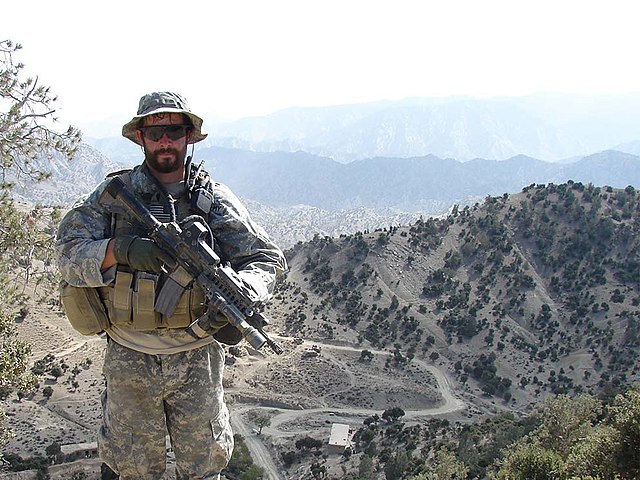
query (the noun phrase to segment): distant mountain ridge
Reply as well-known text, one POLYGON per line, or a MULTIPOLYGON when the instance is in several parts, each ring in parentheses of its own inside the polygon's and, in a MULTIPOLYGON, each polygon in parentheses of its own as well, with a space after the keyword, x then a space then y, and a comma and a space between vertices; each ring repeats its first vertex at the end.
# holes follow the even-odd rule
MULTIPOLYGON (((205 160, 205 166, 215 180, 226 184, 239 196, 251 205, 251 211, 259 222, 285 247, 318 234, 333 236, 356 231, 409 223, 422 216, 440 215, 449 211, 453 204, 472 205, 488 195, 518 192, 527 185, 565 182, 569 180, 600 186, 607 185, 618 188, 640 185, 640 157, 615 151, 600 152, 571 163, 551 163, 520 155, 504 161, 478 159, 462 162, 432 156, 405 158, 374 158, 343 164, 303 152, 257 152, 212 147, 196 150, 196 161, 205 160)), ((89 146, 83 145, 73 163, 57 156, 49 166, 53 176, 49 181, 30 186, 29 191, 18 189, 14 192, 16 199, 34 203, 68 206, 82 195, 90 192, 109 173, 142 161, 139 152, 135 161, 125 164, 113 161, 89 146)))
POLYGON ((269 205, 277 206, 303 204, 330 210, 358 208, 393 208, 408 212, 442 213, 454 203, 469 204, 484 196, 516 192, 533 183, 560 183, 570 180, 622 188, 628 185, 640 185, 640 157, 616 151, 601 152, 572 163, 550 163, 520 155, 504 161, 477 159, 464 163, 431 155, 411 158, 373 158, 344 164, 303 153, 261 153, 209 147, 198 152, 199 158, 205 159, 210 172, 216 179, 231 186, 238 195, 269 205))
POLYGON ((54 205, 70 205, 80 197, 89 193, 105 178, 108 173, 122 169, 122 164, 113 161, 94 148, 85 143, 81 143, 73 161, 69 162, 67 158, 58 152, 54 152, 51 161, 44 157, 38 160, 39 168, 51 173, 51 178, 38 183, 32 182, 25 183, 17 181, 12 193, 14 200, 33 204, 54 205))
POLYGON ((328 107, 286 109, 266 116, 242 119, 232 123, 216 125, 207 140, 208 145, 259 151, 304 151, 331 158, 342 163, 373 157, 416 157, 431 154, 439 157, 467 161, 477 157, 496 160, 504 160, 520 154, 552 161, 557 161, 624 146, 640 139, 640 94, 617 96, 591 96, 548 94, 539 94, 526 97, 480 99, 460 97, 438 99, 421 98, 328 107))

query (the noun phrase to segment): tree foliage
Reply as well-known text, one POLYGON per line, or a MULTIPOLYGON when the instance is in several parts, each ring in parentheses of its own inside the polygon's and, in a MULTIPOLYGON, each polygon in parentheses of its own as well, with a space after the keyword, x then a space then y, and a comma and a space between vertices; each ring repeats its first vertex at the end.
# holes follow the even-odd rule
MULTIPOLYGON (((13 248, 14 242, 19 242, 25 230, 20 221, 21 217, 12 204, 4 199, 0 199, 0 364, 0 397, 6 397, 15 389, 26 391, 33 382, 33 378, 28 372, 28 360, 30 352, 30 346, 24 341, 17 338, 15 319, 19 314, 24 300, 15 281, 14 273, 16 268, 13 248)), ((11 433, 6 425, 4 414, 0 409, 0 449, 5 444, 11 433)))
POLYGON ((267 427, 271 425, 271 418, 269 415, 265 414, 259 414, 254 420, 254 422, 258 428, 258 432, 259 436, 261 434, 264 427, 267 427))
POLYGON ((56 111, 54 104, 58 100, 51 92, 49 87, 40 84, 37 77, 23 77, 24 64, 14 61, 14 56, 21 48, 21 44, 15 44, 10 40, 1 40, 0 45, 0 165, 2 169, 3 185, 9 186, 7 175, 11 171, 17 178, 24 177, 40 180, 48 175, 43 165, 34 162, 43 155, 49 156, 54 152, 63 153, 72 159, 80 138, 80 131, 70 126, 62 134, 50 127, 57 119, 54 115, 56 111))
POLYGON ((381 418, 391 423, 395 422, 405 415, 405 411, 399 407, 392 407, 385 410, 382 414, 381 418))
MULTIPOLYGON (((48 176, 46 161, 55 152, 62 153, 72 159, 80 139, 79 131, 71 127, 61 134, 53 129, 56 98, 46 86, 40 85, 38 78, 24 78, 23 73, 24 64, 14 61, 14 56, 21 46, 9 40, 0 40, 0 170, 0 294, 0 395, 6 396, 15 389, 26 390, 33 381, 33 377, 27 371, 30 348, 27 343, 17 338, 15 320, 26 314, 24 288, 30 280, 35 259, 39 260, 46 266, 51 265, 52 223, 56 216, 49 216, 49 229, 40 221, 46 217, 41 209, 26 212, 18 210, 11 199, 10 190, 14 181, 28 182, 40 180, 48 176)), ((0 410, 0 449, 6 443, 10 434, 3 415, 0 410)))
POLYGON ((429 471, 418 475, 411 478, 411 480, 461 480, 467 478, 468 469, 465 464, 457 459, 454 453, 442 447, 436 454, 435 457, 434 464, 429 467, 429 471))
POLYGON ((228 478, 236 478, 239 480, 259 480, 265 478, 265 473, 263 469, 254 463, 252 459, 243 437, 237 434, 233 436, 235 444, 233 454, 228 465, 224 471, 228 478))
POLYGON ((635 385, 625 393, 616 396, 612 405, 607 406, 591 396, 582 395, 572 399, 565 395, 553 397, 542 404, 537 413, 541 420, 539 427, 507 448, 502 459, 497 462, 497 470, 493 478, 497 480, 540 479, 568 479, 578 478, 631 479, 640 478, 640 453, 638 448, 640 437, 640 385, 635 385))

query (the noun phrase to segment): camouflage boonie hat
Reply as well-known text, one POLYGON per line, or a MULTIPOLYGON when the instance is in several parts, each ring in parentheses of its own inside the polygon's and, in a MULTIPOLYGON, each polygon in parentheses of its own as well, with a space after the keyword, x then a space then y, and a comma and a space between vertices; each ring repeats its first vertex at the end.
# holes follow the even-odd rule
POLYGON ((144 95, 140 100, 137 115, 122 128, 122 135, 135 143, 140 144, 136 137, 136 132, 140 127, 140 122, 142 118, 149 115, 161 113, 181 113, 187 116, 190 120, 193 126, 193 134, 189 144, 196 143, 206 138, 207 134, 202 132, 202 126, 203 120, 191 112, 184 97, 176 93, 170 92, 155 92, 144 95))

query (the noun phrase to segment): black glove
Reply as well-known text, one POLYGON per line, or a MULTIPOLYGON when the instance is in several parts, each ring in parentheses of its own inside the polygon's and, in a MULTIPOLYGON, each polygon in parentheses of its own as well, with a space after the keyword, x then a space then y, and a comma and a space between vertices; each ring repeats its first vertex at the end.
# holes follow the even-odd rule
POLYGON ((128 235, 116 237, 113 248, 114 257, 119 264, 127 265, 136 270, 148 271, 158 273, 162 272, 163 265, 168 265, 171 269, 175 264, 174 260, 151 239, 128 235))
POLYGON ((218 342, 228 345, 237 345, 243 338, 241 332, 227 321, 226 317, 218 312, 214 311, 209 311, 208 314, 210 321, 206 331, 213 336, 218 342))
POLYGON ((227 324, 214 333, 213 336, 217 341, 224 344, 233 346, 238 344, 242 339, 242 333, 235 327, 228 323, 227 324))

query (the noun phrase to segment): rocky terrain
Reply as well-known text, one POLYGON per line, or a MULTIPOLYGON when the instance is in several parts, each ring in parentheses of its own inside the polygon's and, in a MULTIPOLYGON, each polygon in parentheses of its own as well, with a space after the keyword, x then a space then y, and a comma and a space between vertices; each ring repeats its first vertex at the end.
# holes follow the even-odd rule
MULTIPOLYGON (((391 406, 401 405, 416 419, 424 415, 465 414, 465 404, 452 394, 446 375, 428 362, 417 362, 404 372, 390 371, 386 365, 389 352, 370 350, 371 358, 363 363, 361 347, 347 342, 311 341, 285 334, 283 318, 275 316, 276 321, 270 330, 286 349, 282 356, 245 347, 232 348, 228 355, 225 376, 226 398, 230 406, 236 430, 255 437, 255 426, 251 420, 257 409, 267 412, 273 420, 261 436, 269 446, 268 459, 276 472, 282 471, 282 463, 275 452, 291 447, 292 440, 308 433, 327 440, 332 422, 347 422, 355 427, 370 415, 379 414, 391 406)), ((39 383, 34 393, 15 395, 1 402, 16 436, 4 449, 6 455, 16 454, 25 458, 44 455, 52 444, 69 445, 94 442, 101 415, 100 397, 103 387, 101 372, 105 341, 101 336, 84 337, 72 329, 58 304, 53 291, 39 288, 35 293, 29 285, 30 297, 25 313, 18 321, 19 337, 29 341, 32 347, 31 364, 39 383)), ((73 462, 67 470, 60 466, 51 469, 54 478, 69 478, 70 469, 80 469, 73 462)), ((82 466, 90 475, 97 475, 99 462, 87 461, 82 466)), ((253 451, 264 447, 261 439, 253 447, 253 451)), ((281 478, 282 473, 274 473, 273 478, 281 478)), ((14 478, 7 472, 4 478, 14 478)))
MULTIPOLYGON (((392 407, 401 408, 405 427, 430 425, 433 419, 445 419, 461 426, 506 413, 527 414, 544 398, 559 393, 609 395, 640 379, 637 351, 640 346, 640 236, 640 197, 632 186, 623 190, 571 182, 559 185, 531 185, 518 194, 487 198, 483 204, 454 209, 446 219, 419 219, 412 224, 332 237, 318 235, 310 242, 299 243, 286 253, 291 267, 266 312, 273 320, 270 330, 286 349, 282 356, 243 347, 229 349, 225 377, 226 394, 232 413, 234 429, 245 437, 254 459, 266 470, 267 479, 307 479, 313 469, 323 468, 334 478, 342 478, 340 472, 357 470, 362 452, 349 459, 324 453, 322 457, 301 454, 296 444, 309 437, 325 444, 332 422, 346 423, 355 430, 392 407), (260 435, 257 418, 265 415, 270 419, 260 435)), ((82 337, 71 329, 56 303, 54 293, 39 291, 18 323, 20 336, 33 343, 32 362, 40 384, 35 393, 10 397, 2 403, 17 434, 5 452, 26 455, 42 454, 54 442, 63 444, 93 441, 100 414, 102 339, 82 337)))
MULTIPOLYGON (((445 376, 430 364, 419 362, 400 375, 385 368, 385 362, 388 352, 376 352, 372 361, 365 363, 359 361, 361 350, 357 348, 284 336, 278 338, 286 352, 281 356, 244 347, 232 349, 236 356, 229 354, 225 377, 226 395, 237 431, 255 436, 251 413, 257 408, 267 412, 273 420, 262 436, 272 449, 270 460, 278 471, 283 468, 275 451, 290 446, 293 439, 307 433, 327 440, 331 422, 342 421, 357 426, 367 416, 401 404, 416 416, 462 412, 465 405, 451 394, 445 376)), ((48 303, 34 302, 29 305, 29 312, 19 324, 20 337, 28 339, 32 346, 32 362, 38 374, 39 386, 35 393, 25 396, 14 396, 2 402, 16 436, 5 448, 5 454, 17 454, 24 457, 44 455, 47 447, 54 443, 66 445, 95 441, 101 415, 100 396, 103 386, 101 371, 105 342, 100 336, 85 337, 74 331, 58 307, 48 303)), ((84 467, 92 475, 97 475, 99 463, 88 462, 84 467)), ((61 476, 52 478, 69 478, 69 471, 59 468, 61 476)), ((283 332, 281 321, 273 330, 283 332)), ((8 472, 4 477, 0 472, 0 478, 12 478, 8 472)), ((286 478, 278 474, 272 478, 286 478)), ((81 468, 74 464, 68 468, 81 468)))
POLYGON ((419 221, 411 226, 345 235, 337 239, 316 237, 312 242, 297 247, 289 254, 291 268, 278 309, 286 308, 287 331, 305 338, 363 342, 394 353, 395 366, 409 365, 414 358, 426 358, 443 365, 478 402, 491 409, 486 399, 503 398, 499 408, 526 409, 550 393, 596 392, 640 379, 640 366, 634 352, 639 348, 640 248, 637 238, 640 203, 635 189, 617 190, 570 182, 559 186, 532 185, 519 194, 488 198, 484 204, 454 210, 447 219, 419 221))

